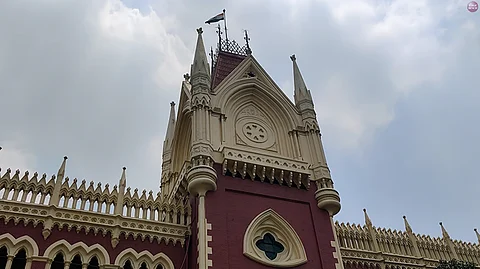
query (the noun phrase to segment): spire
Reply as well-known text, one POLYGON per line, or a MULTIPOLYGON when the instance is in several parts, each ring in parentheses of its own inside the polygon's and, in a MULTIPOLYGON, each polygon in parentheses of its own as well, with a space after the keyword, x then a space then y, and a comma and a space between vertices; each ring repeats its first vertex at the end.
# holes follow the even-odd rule
POLYGON ((421 257, 420 250, 419 252, 418 246, 417 239, 415 235, 414 236, 413 231, 410 225, 407 220, 406 216, 403 216, 405 228, 406 231, 411 244, 412 244, 413 248, 413 252, 414 256, 421 257))
POLYGON ((480 244, 480 234, 476 228, 474 230, 476 234, 479 244, 480 244))
POLYGON ((373 226, 372 222, 367 213, 367 211, 364 207, 363 211, 364 211, 365 224, 368 226, 372 226, 373 228, 373 226))
POLYGON ((57 173, 57 178, 59 178, 63 179, 65 172, 66 166, 66 162, 68 158, 67 156, 64 156, 64 159, 57 173))
MULTIPOLYGON (((295 103, 297 104, 304 100, 307 100, 312 101, 312 99, 309 91, 307 88, 296 61, 296 57, 295 54, 289 57, 292 60, 293 64, 294 87, 294 93, 295 103)), ((312 104, 313 106, 313 101, 312 104)))
POLYGON ((441 221, 439 224, 441 226, 442 234, 444 238, 450 239, 450 237, 448 233, 444 227, 441 221))
POLYGON ((202 36, 203 31, 202 28, 198 28, 197 31, 198 35, 196 47, 195 51, 193 65, 192 63, 191 70, 191 75, 193 79, 196 75, 202 74, 207 76, 210 77, 209 65, 208 64, 207 57, 206 53, 202 36))
POLYGON ((405 229, 407 232, 412 233, 413 231, 409 223, 408 222, 407 218, 405 217, 407 216, 403 216, 404 221, 405 229))
MULTIPOLYGON (((117 199, 117 203, 115 207, 115 214, 117 215, 121 215, 123 211, 124 198, 125 194, 126 182, 126 167, 123 167, 123 169, 121 177, 119 181, 119 185, 117 199)), ((113 236, 112 240, 117 242, 118 244, 118 236, 113 236)), ((114 244, 115 246, 117 245, 115 244, 114 244)))
POLYGON ((123 169, 121 177, 119 181, 119 186, 121 190, 122 186, 124 189, 126 185, 126 167, 123 167, 123 169))
POLYGON ((170 149, 172 141, 174 136, 174 132, 176 123, 175 112, 175 102, 172 101, 170 104, 170 113, 169 120, 167 126, 167 130, 164 142, 163 149, 164 152, 170 149))
POLYGON ((57 173, 54 189, 49 202, 49 205, 52 205, 59 206, 60 196, 60 191, 63 181, 65 173, 66 166, 66 162, 68 158, 66 155, 57 173))
POLYGON ((459 258, 452 240, 451 239, 448 233, 444 227, 442 223, 441 221, 439 224, 441 227, 444 242, 445 242, 449 248, 453 258, 454 259, 458 260, 459 258))

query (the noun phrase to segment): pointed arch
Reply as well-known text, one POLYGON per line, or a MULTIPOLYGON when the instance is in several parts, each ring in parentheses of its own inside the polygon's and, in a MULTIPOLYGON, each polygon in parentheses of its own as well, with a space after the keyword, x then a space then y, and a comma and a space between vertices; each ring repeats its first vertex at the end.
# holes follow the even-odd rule
POLYGON ((149 251, 145 250, 139 253, 132 248, 129 248, 124 250, 118 254, 115 260, 115 265, 119 266, 121 267, 125 265, 127 261, 130 261, 133 268, 140 268, 143 263, 145 263, 148 269, 155 269, 159 264, 165 269, 175 269, 174 265, 172 261, 168 256, 161 252, 153 256, 149 251))
POLYGON ((9 253, 16 254, 20 249, 24 249, 26 252, 27 257, 38 256, 39 254, 39 249, 37 243, 29 236, 22 236, 18 238, 16 238, 12 235, 8 233, 0 235, 0 247, 5 246, 7 249, 9 253))
POLYGON ((73 245, 63 239, 55 242, 46 249, 43 256, 50 259, 50 260, 55 259, 53 255, 57 255, 58 252, 62 252, 64 256, 64 261, 71 261, 75 255, 80 255, 84 261, 90 261, 94 256, 97 257, 99 264, 103 265, 106 264, 110 264, 110 258, 108 253, 104 247, 98 243, 93 245, 89 246, 82 242, 78 242, 73 245))
POLYGON ((82 258, 80 254, 75 254, 70 262, 69 269, 82 269, 82 265, 83 263, 82 258))
POLYGON ((25 269, 27 264, 27 253, 25 249, 24 248, 20 248, 17 253, 16 252, 12 262, 11 269, 25 269))
MULTIPOLYGON (((296 108, 278 87, 271 83, 265 83, 258 79, 240 79, 222 87, 215 99, 214 107, 220 107, 228 120, 225 123, 225 130, 235 130, 235 118, 238 112, 242 110, 246 104, 254 104, 262 110, 272 123, 272 128, 275 128, 277 145, 276 152, 285 157, 295 158, 295 151, 289 133, 297 127, 302 125, 302 121, 301 116, 296 108)), ((225 138, 228 145, 234 145, 234 141, 236 134, 228 134, 225 138)))
POLYGON ((88 261, 88 265, 87 269, 99 269, 99 262, 97 257, 95 256, 94 256, 88 261))
POLYGON ((268 209, 256 216, 248 226, 244 235, 243 248, 244 255, 255 261, 269 266, 278 267, 295 267, 307 262, 307 256, 302 241, 291 225, 282 217, 272 209, 268 209))
MULTIPOLYGON (((64 269, 65 257, 64 253, 62 251, 58 251, 55 255, 51 263, 50 268, 51 269, 64 269)), ((47 265, 45 268, 48 269, 48 262, 47 265)))

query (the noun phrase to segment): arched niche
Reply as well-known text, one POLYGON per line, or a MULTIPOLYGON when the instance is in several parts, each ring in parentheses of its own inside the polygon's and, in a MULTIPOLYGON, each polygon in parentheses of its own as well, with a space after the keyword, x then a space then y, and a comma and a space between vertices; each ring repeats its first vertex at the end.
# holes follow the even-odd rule
MULTIPOLYGON (((275 132, 276 146, 274 150, 281 155, 287 157, 294 157, 293 150, 293 146, 289 134, 296 126, 302 125, 300 116, 290 102, 280 97, 277 92, 267 88, 263 83, 254 83, 246 81, 238 81, 229 86, 228 91, 223 92, 224 96, 219 96, 217 105, 221 107, 227 117, 225 130, 236 130, 238 116, 244 111, 246 107, 250 107, 254 108, 261 113, 271 129, 275 132)), ((227 145, 235 145, 236 132, 226 137, 227 145)))

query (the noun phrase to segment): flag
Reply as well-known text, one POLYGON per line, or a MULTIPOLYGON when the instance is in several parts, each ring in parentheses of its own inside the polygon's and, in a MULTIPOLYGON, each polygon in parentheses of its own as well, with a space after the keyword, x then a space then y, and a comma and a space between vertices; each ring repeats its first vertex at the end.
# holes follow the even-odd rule
POLYGON ((225 19, 225 17, 224 13, 221 13, 211 18, 205 22, 207 24, 214 23, 225 19))

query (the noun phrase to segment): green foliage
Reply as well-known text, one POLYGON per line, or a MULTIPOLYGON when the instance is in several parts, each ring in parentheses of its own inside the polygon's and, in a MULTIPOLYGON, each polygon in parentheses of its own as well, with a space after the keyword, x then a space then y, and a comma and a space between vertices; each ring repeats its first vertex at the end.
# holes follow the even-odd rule
POLYGON ((453 260, 449 261, 440 261, 440 263, 438 267, 435 268, 437 269, 476 269, 475 264, 468 262, 453 260))

